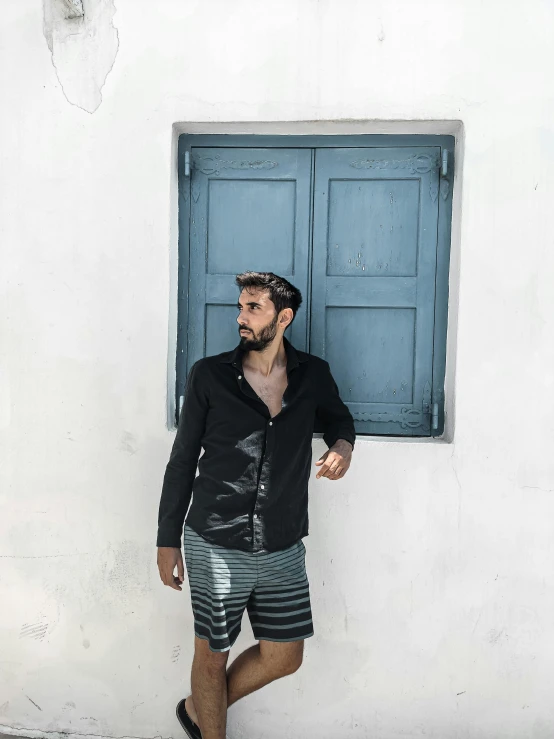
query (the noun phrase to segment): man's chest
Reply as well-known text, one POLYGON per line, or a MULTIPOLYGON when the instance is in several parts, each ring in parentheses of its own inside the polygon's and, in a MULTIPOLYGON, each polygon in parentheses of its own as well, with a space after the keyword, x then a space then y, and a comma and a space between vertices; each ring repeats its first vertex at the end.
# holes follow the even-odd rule
POLYGON ((287 387, 288 383, 286 368, 267 378, 247 368, 243 368, 245 378, 249 384, 258 396, 267 406, 272 417, 276 416, 282 410, 282 403, 283 395, 287 387))

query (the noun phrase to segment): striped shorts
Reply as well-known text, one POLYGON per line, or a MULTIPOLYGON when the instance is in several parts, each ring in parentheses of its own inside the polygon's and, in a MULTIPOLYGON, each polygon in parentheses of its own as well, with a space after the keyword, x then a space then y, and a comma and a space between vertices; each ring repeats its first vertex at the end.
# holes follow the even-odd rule
POLYGON ((306 639, 314 634, 308 580, 305 567, 305 547, 301 539, 286 549, 275 552, 251 552, 228 548, 208 542, 186 523, 184 529, 184 553, 190 589, 195 635, 207 640, 211 651, 220 652, 229 650, 240 633, 243 613, 246 607, 255 639, 286 642, 306 639))

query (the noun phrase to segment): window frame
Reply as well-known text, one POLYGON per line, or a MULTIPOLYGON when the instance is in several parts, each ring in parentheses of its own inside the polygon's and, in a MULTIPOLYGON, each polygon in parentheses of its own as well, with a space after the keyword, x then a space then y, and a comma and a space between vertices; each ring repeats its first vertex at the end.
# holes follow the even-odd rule
MULTIPOLYGON (((194 134, 182 133, 178 137, 177 160, 178 210, 177 325, 175 374, 173 384, 168 391, 174 393, 175 411, 173 418, 173 428, 177 427, 180 402, 186 380, 186 368, 188 364, 186 334, 183 328, 187 325, 188 315, 190 247, 189 233, 190 215, 190 179, 185 174, 185 156, 195 147, 217 147, 234 148, 251 147, 316 149, 320 148, 393 147, 435 146, 447 152, 447 176, 440 179, 449 182, 446 196, 441 192, 438 197, 437 250, 435 289, 432 377, 432 403, 438 403, 437 429, 432 427, 429 435, 356 434, 362 438, 393 439, 403 440, 440 438, 445 432, 445 384, 449 288, 449 277, 451 248, 453 188, 455 169, 455 136, 448 134, 194 134)), ((307 321, 307 341, 310 334, 310 318, 308 314, 307 321)))

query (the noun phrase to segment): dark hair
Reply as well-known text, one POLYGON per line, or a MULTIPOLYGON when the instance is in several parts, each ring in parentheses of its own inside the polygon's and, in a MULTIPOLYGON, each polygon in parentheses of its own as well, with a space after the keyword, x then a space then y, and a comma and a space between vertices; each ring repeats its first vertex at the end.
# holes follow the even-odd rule
POLYGON ((274 304, 278 315, 285 308, 291 308, 293 311, 293 317, 288 326, 291 325, 302 302, 302 295, 298 289, 285 279, 271 272, 263 272, 247 271, 237 275, 235 281, 237 286, 242 289, 247 288, 257 288, 269 291, 269 297, 274 304))

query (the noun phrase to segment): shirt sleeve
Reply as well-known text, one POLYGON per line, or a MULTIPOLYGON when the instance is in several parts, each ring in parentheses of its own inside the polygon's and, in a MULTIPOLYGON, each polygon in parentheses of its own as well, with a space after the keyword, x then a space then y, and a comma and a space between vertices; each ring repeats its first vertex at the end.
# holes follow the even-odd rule
POLYGON ((209 406, 205 383, 198 360, 191 368, 186 383, 182 408, 180 413, 177 431, 164 475, 158 517, 157 546, 181 547, 181 538, 185 518, 192 495, 192 488, 195 477, 204 434, 207 414, 209 406))
POLYGON ((329 363, 323 359, 322 377, 319 389, 319 398, 316 410, 316 415, 323 427, 323 439, 330 449, 338 439, 344 439, 351 443, 354 449, 356 435, 353 418, 348 408, 340 397, 338 387, 332 375, 329 363))

